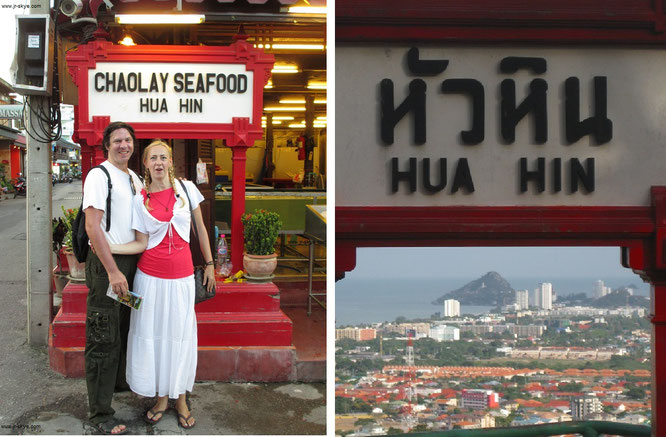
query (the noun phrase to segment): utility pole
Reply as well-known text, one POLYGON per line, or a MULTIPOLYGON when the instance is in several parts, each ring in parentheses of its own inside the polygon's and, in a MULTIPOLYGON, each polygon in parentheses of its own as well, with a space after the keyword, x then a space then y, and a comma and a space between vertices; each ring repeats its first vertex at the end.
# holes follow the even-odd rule
MULTIPOLYGON (((34 114, 50 114, 49 100, 47 96, 30 95, 25 97, 28 104, 26 108, 27 150, 26 168, 27 194, 26 198, 27 256, 27 281, 28 341, 31 346, 45 346, 48 342, 48 331, 51 318, 53 299, 51 292, 51 275, 53 267, 52 256, 52 232, 51 228, 52 210, 51 198, 52 194, 51 171, 51 143, 37 140, 41 138, 50 137, 52 133, 49 125, 34 114)), ((46 0, 30 0, 30 14, 49 14, 49 2, 46 0)), ((54 68, 51 64, 47 68, 54 68)))

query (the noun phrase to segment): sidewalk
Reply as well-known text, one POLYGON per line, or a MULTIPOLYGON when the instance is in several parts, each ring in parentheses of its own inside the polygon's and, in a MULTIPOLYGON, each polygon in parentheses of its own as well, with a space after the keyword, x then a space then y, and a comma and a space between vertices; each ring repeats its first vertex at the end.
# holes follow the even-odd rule
MULTIPOLYGON (((325 434, 326 413, 325 400, 325 384, 255 383, 203 383, 196 383, 191 399, 192 412, 197 421, 195 428, 185 431, 177 425, 175 409, 168 410, 163 419, 156 425, 147 425, 140 416, 145 410, 153 405, 153 400, 139 397, 130 392, 119 393, 114 396, 113 406, 119 419, 125 422, 131 435, 203 435, 230 434, 234 435, 249 434, 325 434)), ((63 381, 58 381, 55 385, 60 387, 58 395, 45 400, 45 404, 25 410, 16 418, 9 420, 4 417, 0 420, 0 434, 83 435, 98 434, 97 430, 87 422, 87 399, 85 393, 85 384, 83 380, 68 380, 65 389, 60 385, 63 381)), ((33 389, 38 391, 45 388, 39 380, 33 389)))

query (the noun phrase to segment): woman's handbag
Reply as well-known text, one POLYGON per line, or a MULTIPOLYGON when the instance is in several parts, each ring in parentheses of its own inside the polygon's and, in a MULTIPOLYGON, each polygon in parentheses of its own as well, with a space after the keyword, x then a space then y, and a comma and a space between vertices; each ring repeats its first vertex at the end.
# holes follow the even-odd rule
MULTIPOLYGON (((199 265, 195 265, 194 268, 195 292, 195 304, 205 301, 215 296, 215 287, 209 293, 203 281, 205 266, 199 265)), ((193 210, 189 195, 182 180, 179 181, 188 199, 188 204, 190 205, 191 221, 190 246, 193 260, 204 260, 198 245, 199 239, 194 217, 192 212, 193 210), (195 241, 197 242, 196 249, 194 244, 191 244, 195 241)))

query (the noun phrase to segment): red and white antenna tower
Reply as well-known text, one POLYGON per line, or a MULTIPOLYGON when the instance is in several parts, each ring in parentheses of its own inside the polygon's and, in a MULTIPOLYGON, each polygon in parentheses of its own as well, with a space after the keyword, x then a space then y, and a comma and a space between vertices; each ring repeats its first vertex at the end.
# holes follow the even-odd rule
POLYGON ((416 423, 416 417, 414 411, 414 406, 413 404, 415 392, 415 385, 414 381, 415 377, 414 350, 412 337, 413 335, 411 331, 408 331, 408 340, 406 350, 406 355, 405 360, 407 368, 407 372, 409 379, 407 390, 408 410, 405 415, 404 419, 409 431, 413 428, 416 423))

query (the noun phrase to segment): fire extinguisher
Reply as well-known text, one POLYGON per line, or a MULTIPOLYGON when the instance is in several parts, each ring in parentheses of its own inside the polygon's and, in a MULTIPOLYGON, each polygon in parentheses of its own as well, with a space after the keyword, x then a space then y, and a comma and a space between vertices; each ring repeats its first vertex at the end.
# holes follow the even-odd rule
POLYGON ((304 160, 306 159, 305 140, 305 136, 301 136, 297 138, 298 150, 298 160, 304 160))

